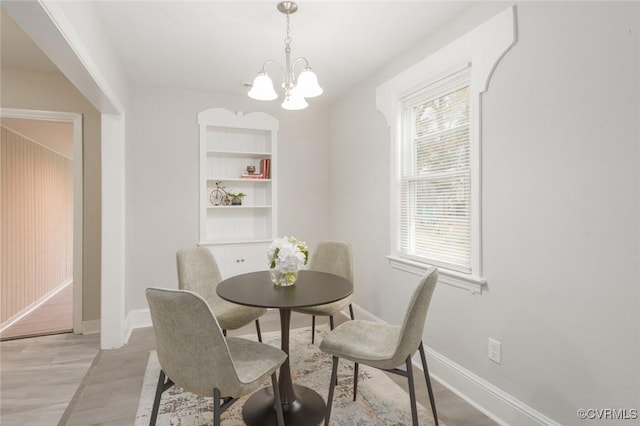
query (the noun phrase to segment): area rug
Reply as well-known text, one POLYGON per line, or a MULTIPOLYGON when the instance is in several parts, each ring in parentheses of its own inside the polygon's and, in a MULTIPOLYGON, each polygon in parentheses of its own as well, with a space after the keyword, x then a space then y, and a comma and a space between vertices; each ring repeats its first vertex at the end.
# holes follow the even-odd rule
MULTIPOLYGON (((357 401, 352 402, 353 382, 353 363, 340 359, 338 374, 338 384, 335 389, 331 418, 331 425, 351 426, 358 425, 408 425, 412 424, 409 396, 405 391, 379 370, 363 366, 359 367, 357 401)), ((292 377, 294 382, 311 388, 318 392, 326 401, 331 371, 331 357, 319 350, 319 343, 328 330, 325 326, 317 328, 316 344, 311 344, 310 328, 293 329, 290 333, 290 344, 292 377)), ((212 399, 198 396, 182 390, 176 385, 163 393, 157 423, 159 425, 186 426, 212 425, 212 399)), ((145 375, 135 423, 136 426, 148 425, 160 368, 155 351, 151 351, 145 375)), ((249 396, 245 396, 221 415, 222 424, 230 426, 244 425, 242 418, 242 406, 249 396)), ((418 404, 419 425, 434 425, 431 411, 418 404)), ((275 332, 263 333, 263 341, 280 348, 280 332, 275 332)), ((417 380, 424 380, 421 371, 413 371, 417 380)), ((242 336, 255 340, 255 335, 242 336)), ((270 386, 270 379, 263 385, 270 386)))

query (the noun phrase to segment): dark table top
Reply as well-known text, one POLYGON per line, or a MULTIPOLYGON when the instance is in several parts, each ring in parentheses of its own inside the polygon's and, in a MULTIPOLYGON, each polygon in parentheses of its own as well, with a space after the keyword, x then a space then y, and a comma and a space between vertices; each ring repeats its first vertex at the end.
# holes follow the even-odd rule
POLYGON ((284 287, 275 285, 271 282, 269 271, 259 271, 238 275, 221 281, 217 287, 217 294, 222 298, 231 302, 253 307, 272 308, 300 308, 330 303, 345 298, 353 292, 353 283, 339 276, 322 272, 302 270, 299 274, 298 279, 294 285, 284 287))

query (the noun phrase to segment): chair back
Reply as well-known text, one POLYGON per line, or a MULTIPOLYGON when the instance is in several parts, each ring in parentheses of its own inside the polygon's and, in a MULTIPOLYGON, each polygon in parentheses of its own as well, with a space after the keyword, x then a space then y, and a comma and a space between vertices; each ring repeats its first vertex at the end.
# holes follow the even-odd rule
POLYGON ((233 364, 225 338, 217 321, 205 300, 195 293, 189 291, 154 288, 147 288, 146 293, 156 340, 156 348, 160 365, 165 374, 176 384, 193 393, 205 396, 213 396, 214 386, 220 389, 224 396, 226 391, 231 392, 238 387, 240 382, 233 364))
POLYGON ((324 241, 319 243, 316 249, 313 253, 309 265, 309 270, 329 273, 340 276, 353 283, 353 271, 352 250, 349 243, 341 241, 324 241))
POLYGON ((222 278, 216 261, 210 250, 205 247, 192 247, 179 250, 176 255, 177 263, 178 279, 179 289, 191 291, 201 295, 213 308, 220 299, 215 290, 222 278))
POLYGON ((414 291, 410 300, 404 320, 400 330, 400 337, 398 343, 393 359, 398 361, 398 366, 405 361, 408 356, 414 354, 418 348, 422 338, 428 309, 438 278, 438 270, 434 267, 430 267, 427 271, 414 291))

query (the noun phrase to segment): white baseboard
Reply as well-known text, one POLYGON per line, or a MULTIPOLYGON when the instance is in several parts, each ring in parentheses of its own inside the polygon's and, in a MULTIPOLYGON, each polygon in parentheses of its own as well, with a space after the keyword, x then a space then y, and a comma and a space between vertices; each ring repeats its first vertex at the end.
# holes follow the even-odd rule
MULTIPOLYGON (((521 401, 456 363, 426 345, 425 350, 428 362, 430 376, 484 414, 501 425, 538 426, 542 425, 549 426, 560 426, 560 424, 537 411, 521 401)), ((355 318, 383 323, 387 323, 354 303, 355 318)), ((422 371, 422 366, 418 356, 414 361, 414 366, 422 371)))
MULTIPOLYGON (((133 330, 139 328, 152 327, 152 322, 149 309, 145 308, 146 309, 133 310, 128 313, 125 322, 125 345, 128 340, 133 330)), ((268 311, 276 311, 276 309, 269 308, 268 311)))
MULTIPOLYGON (((366 310, 356 303, 351 303, 354 311, 354 316, 356 319, 365 320, 381 323, 387 323, 385 321, 366 310)), ((344 308, 342 312, 344 314, 349 318, 348 308, 344 308)))
POLYGON ((426 346, 425 351, 428 359, 430 374, 433 378, 483 413, 501 425, 537 426, 541 425, 550 426, 561 426, 561 424, 539 412, 511 395, 437 352, 426 346))
POLYGON ((22 310, 5 321, 4 323, 0 324, 0 333, 6 329, 35 310, 50 299, 69 285, 74 281, 71 279, 64 282, 55 288, 44 295, 34 302, 27 306, 22 310))
POLYGON ((125 321, 125 337, 124 342, 127 343, 131 334, 134 329, 138 328, 151 327, 152 323, 149 308, 130 311, 127 315, 125 321))
POLYGON ((100 333, 101 329, 101 322, 98 318, 97 320, 83 321, 81 322, 81 326, 80 330, 74 330, 74 333, 79 334, 93 334, 100 333))

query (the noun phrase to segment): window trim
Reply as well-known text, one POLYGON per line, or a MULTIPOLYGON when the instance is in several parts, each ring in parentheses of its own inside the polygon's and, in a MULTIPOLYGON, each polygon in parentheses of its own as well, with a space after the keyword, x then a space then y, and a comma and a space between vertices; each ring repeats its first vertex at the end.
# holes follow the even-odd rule
MULTIPOLYGON (((475 276, 444 268, 438 267, 439 271, 439 282, 469 291, 473 294, 481 294, 487 283, 485 278, 475 276)), ((393 255, 386 256, 392 268, 410 273, 417 276, 423 276, 427 270, 432 265, 393 255)))
MULTIPOLYGON (((456 265, 440 258, 423 256, 403 250, 403 237, 409 237, 403 233, 403 223, 407 225, 402 216, 402 192, 403 182, 412 181, 426 181, 433 178, 421 176, 413 169, 411 177, 407 177, 403 169, 407 167, 404 163, 403 153, 409 147, 413 150, 416 146, 414 131, 415 117, 412 112, 416 106, 464 88, 470 88, 471 80, 471 68, 469 64, 465 64, 442 79, 428 85, 400 99, 402 120, 401 137, 397 151, 399 156, 398 161, 397 180, 399 188, 396 201, 398 216, 395 252, 397 257, 427 264, 432 264, 442 269, 447 269, 465 274, 471 274, 473 265, 472 260, 471 239, 468 242, 470 254, 468 270, 464 265, 456 265)), ((469 133, 468 143, 469 147, 469 155, 467 165, 462 175, 468 176, 471 184, 472 180, 472 165, 474 160, 471 154, 471 146, 473 142, 471 133, 472 129, 471 111, 469 111, 469 119, 465 126, 469 133)), ((469 223, 469 238, 472 237, 472 221, 473 217, 470 212, 469 223)), ((471 186, 469 186, 469 208, 472 208, 471 193, 471 186)), ((461 174, 458 170, 457 175, 461 174)), ((408 232, 405 228, 404 233, 408 232)))
POLYGON ((481 94, 487 90, 490 78, 501 59, 516 42, 516 6, 511 6, 503 11, 379 86, 376 91, 376 105, 378 110, 382 112, 390 128, 391 187, 390 200, 391 209, 390 213, 391 249, 388 257, 392 267, 413 273, 429 266, 426 264, 401 257, 397 252, 399 234, 400 194, 399 188, 400 154, 402 139, 402 99, 454 73, 465 66, 471 66, 470 97, 471 176, 471 273, 467 274, 440 268, 443 283, 450 284, 480 294, 487 281, 482 277, 481 192, 481 94), (461 282, 473 284, 471 286, 455 284, 461 282))

